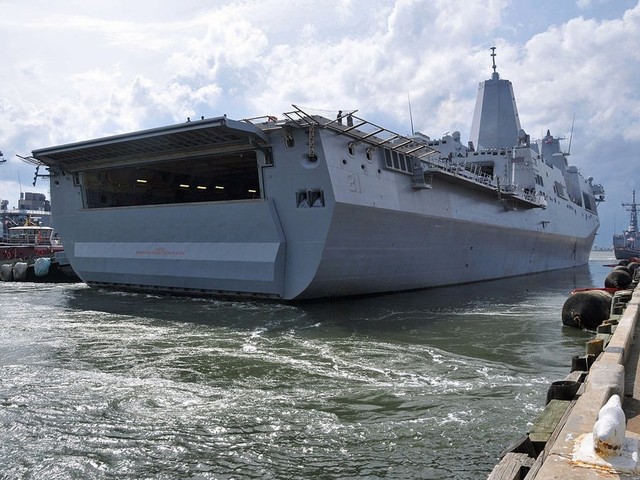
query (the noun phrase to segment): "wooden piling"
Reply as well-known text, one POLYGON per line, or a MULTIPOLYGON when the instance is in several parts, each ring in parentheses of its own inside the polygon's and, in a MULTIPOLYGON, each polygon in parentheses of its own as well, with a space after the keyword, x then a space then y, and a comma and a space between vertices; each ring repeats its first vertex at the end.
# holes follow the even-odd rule
POLYGON ((586 355, 594 355, 597 357, 603 351, 604 347, 604 342, 602 338, 595 338, 586 342, 586 355))

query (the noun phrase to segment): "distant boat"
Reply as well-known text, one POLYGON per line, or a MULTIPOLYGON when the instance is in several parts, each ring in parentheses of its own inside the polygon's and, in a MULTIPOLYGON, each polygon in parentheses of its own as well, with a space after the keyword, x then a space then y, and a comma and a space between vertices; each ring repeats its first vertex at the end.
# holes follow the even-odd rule
POLYGON ((52 257, 56 253, 64 250, 52 227, 30 225, 8 228, 8 234, 4 237, 0 243, 0 263, 11 263, 18 261, 32 262, 41 257, 52 257))
POLYGON ((23 261, 31 262, 41 256, 51 256, 55 253, 63 250, 58 236, 51 224, 51 212, 50 203, 44 194, 29 192, 21 193, 17 208, 9 209, 7 200, 1 200, 0 205, 0 263, 23 261))
POLYGON ((236 121, 223 116, 32 151, 34 161, 49 169, 53 217, 74 271, 89 286, 128 290, 203 295, 242 296, 289 300, 377 293, 451 285, 534 273, 586 264, 600 223, 596 205, 604 199, 604 189, 581 175, 550 132, 535 142, 521 128, 511 81, 500 79, 493 54, 493 75, 479 85, 470 143, 462 144, 459 131, 435 140, 423 134, 400 135, 342 109, 328 118, 296 105, 280 119, 266 116, 236 121))
POLYGON ((613 244, 615 257, 618 259, 640 258, 640 236, 638 229, 637 209, 638 205, 635 198, 635 190, 633 190, 631 203, 622 203, 622 205, 630 214, 630 223, 626 230, 619 234, 614 234, 613 239, 613 244))

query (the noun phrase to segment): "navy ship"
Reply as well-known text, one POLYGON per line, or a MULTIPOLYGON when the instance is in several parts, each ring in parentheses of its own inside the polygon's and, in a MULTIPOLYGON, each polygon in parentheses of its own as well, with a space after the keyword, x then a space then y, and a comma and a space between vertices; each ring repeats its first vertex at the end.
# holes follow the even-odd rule
POLYGON ((599 223, 597 204, 604 199, 604 189, 581 175, 550 131, 536 142, 521 128, 511 81, 499 78, 493 53, 492 77, 479 85, 470 141, 463 145, 459 131, 434 139, 420 133, 401 135, 362 118, 354 111, 339 111, 326 117, 295 105, 278 119, 274 115, 233 121, 226 115, 32 151, 32 160, 48 169, 54 220, 75 273, 89 286, 126 290, 293 300, 401 291, 481 281, 578 266, 587 263, 599 223))
POLYGON ((637 206, 634 189, 632 196, 632 203, 622 203, 622 206, 625 207, 630 214, 630 223, 626 230, 618 234, 614 234, 613 241, 614 254, 617 259, 623 259, 640 258, 640 234, 638 231, 637 206))

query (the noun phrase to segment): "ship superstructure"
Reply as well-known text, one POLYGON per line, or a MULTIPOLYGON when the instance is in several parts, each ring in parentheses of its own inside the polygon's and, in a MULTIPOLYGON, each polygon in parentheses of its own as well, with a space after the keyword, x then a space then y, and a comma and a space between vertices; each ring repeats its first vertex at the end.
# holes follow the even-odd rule
POLYGON ((329 119, 295 106, 279 119, 270 116, 236 121, 223 116, 33 151, 33 159, 49 168, 54 219, 75 273, 90 286, 187 294, 262 297, 286 300, 389 292, 464 283, 585 265, 599 225, 597 203, 604 199, 604 190, 570 166, 557 138, 549 134, 535 142, 521 129, 510 82, 500 79, 494 64, 492 79, 481 83, 470 143, 462 144, 459 131, 434 140, 423 134, 399 135, 347 111, 329 119), (493 108, 505 98, 511 98, 512 108, 493 108))
POLYGON ((637 208, 638 204, 636 204, 635 189, 632 194, 632 203, 622 203, 622 206, 630 213, 630 221, 629 225, 622 233, 614 234, 613 239, 614 254, 617 259, 621 259, 640 258, 640 234, 638 230, 637 208))

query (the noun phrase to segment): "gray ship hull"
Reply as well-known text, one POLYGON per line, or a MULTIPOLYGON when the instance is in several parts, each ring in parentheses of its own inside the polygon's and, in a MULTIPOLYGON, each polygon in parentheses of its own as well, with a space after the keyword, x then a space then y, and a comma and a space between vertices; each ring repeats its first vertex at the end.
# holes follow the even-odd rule
POLYGON ((616 259, 620 260, 625 259, 630 260, 628 259, 640 258, 640 250, 627 248, 623 247, 614 247, 614 254, 616 259))
POLYGON ((533 232, 504 226, 386 211, 342 205, 336 211, 318 270, 313 281, 300 295, 304 297, 351 295, 453 285, 521 275, 582 265, 588 262, 589 253, 595 232, 587 239, 540 232, 533 232))
POLYGON ((522 212, 503 212, 495 201, 473 202, 477 217, 481 213, 488 219, 488 210, 494 210, 508 222, 504 225, 467 219, 410 213, 382 208, 340 203, 319 213, 331 220, 316 219, 310 237, 289 241, 272 201, 254 201, 94 210, 83 210, 57 220, 61 232, 73 231, 73 240, 65 242, 71 264, 81 279, 89 285, 133 290, 205 295, 246 296, 283 299, 297 299, 379 293, 451 285, 528 274, 586 264, 595 233, 595 226, 587 236, 579 237, 509 226, 509 216, 523 216, 522 212))
POLYGON ((261 296, 282 298, 284 294, 284 265, 285 243, 271 203, 264 201, 217 204, 191 204, 175 206, 155 206, 87 211, 59 219, 59 229, 64 232, 74 228, 74 234, 66 249, 70 262, 81 279, 88 284, 139 290, 161 291, 178 293, 244 295, 256 293, 261 296), (77 230, 78 222, 83 228, 77 230))

